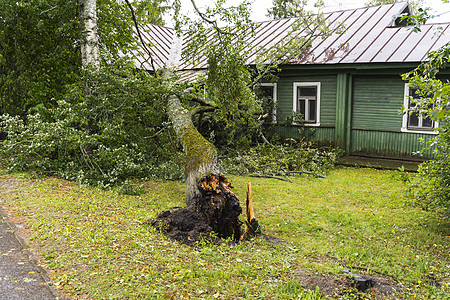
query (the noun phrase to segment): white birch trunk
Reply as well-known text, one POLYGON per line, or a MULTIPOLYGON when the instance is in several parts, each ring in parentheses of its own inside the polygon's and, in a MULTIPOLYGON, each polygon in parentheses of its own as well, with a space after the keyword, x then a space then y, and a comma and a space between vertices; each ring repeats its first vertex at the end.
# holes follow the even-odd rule
POLYGON ((81 45, 82 63, 83 68, 88 68, 86 67, 93 66, 96 70, 100 67, 98 46, 97 23, 96 0, 78 0, 79 10, 83 26, 83 30, 82 35, 83 37, 81 45))

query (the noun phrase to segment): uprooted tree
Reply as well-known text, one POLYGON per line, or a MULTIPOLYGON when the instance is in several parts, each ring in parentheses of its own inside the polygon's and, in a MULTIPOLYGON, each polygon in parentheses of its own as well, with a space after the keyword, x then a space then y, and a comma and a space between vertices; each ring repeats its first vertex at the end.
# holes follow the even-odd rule
MULTIPOLYGON (((230 237, 238 241, 241 236, 241 223, 238 218, 242 210, 236 197, 231 190, 231 186, 220 173, 216 147, 198 131, 193 122, 196 114, 212 113, 223 125, 225 130, 240 127, 252 128, 265 139, 260 130, 262 111, 260 102, 254 91, 254 87, 262 80, 267 80, 278 66, 297 56, 310 45, 311 39, 318 35, 325 35, 328 29, 322 17, 301 11, 298 20, 292 27, 292 31, 285 40, 269 49, 252 48, 251 40, 258 25, 249 20, 248 4, 245 2, 238 7, 224 8, 224 1, 217 1, 215 8, 208 8, 202 12, 196 7, 195 2, 191 1, 200 19, 196 22, 183 20, 189 25, 190 44, 183 53, 184 59, 194 63, 207 59, 207 69, 205 82, 206 97, 192 88, 186 90, 181 98, 178 94, 169 93, 166 98, 166 111, 178 138, 186 154, 185 174, 186 178, 185 196, 187 207, 178 210, 171 209, 162 213, 152 223, 164 229, 169 236, 188 243, 214 232, 220 237, 230 237), (248 57, 256 53, 260 55, 254 62, 255 68, 248 67, 248 57), (226 22, 230 25, 219 26, 220 21, 226 22), (197 104, 188 105, 186 101, 197 104)), ((173 71, 165 70, 162 75, 166 80, 164 84, 168 87, 176 85, 171 77, 173 71)))

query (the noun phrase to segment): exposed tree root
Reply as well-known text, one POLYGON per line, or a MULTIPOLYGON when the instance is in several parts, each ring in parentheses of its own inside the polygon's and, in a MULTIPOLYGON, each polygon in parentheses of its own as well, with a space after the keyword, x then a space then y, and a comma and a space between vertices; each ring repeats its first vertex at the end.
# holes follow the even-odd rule
POLYGON ((200 194, 192 199, 187 207, 181 208, 175 208, 164 211, 151 221, 152 226, 160 229, 170 238, 186 244, 192 244, 200 239, 214 239, 212 234, 214 233, 220 238, 231 238, 236 241, 239 241, 241 234, 241 227, 242 223, 239 219, 242 209, 239 204, 239 201, 232 191, 230 185, 222 175, 211 174, 200 179, 198 183, 198 187, 200 194))

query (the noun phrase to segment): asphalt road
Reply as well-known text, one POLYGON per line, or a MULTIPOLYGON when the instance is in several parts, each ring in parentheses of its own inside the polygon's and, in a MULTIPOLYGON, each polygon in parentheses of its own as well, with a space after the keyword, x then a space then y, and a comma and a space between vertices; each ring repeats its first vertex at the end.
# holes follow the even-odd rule
POLYGON ((52 290, 45 281, 40 269, 30 258, 29 250, 25 249, 16 237, 13 231, 0 213, 0 300, 37 300, 58 299, 52 290))

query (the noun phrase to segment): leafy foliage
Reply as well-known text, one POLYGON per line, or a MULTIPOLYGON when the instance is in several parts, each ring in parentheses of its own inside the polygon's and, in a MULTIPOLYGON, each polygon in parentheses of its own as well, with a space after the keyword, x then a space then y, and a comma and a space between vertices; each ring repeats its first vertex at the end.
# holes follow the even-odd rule
POLYGON ((439 70, 445 68, 450 60, 450 44, 447 44, 439 50, 428 54, 428 61, 422 64, 415 70, 402 76, 405 80, 409 80, 410 85, 419 89, 421 98, 416 104, 420 109, 421 113, 426 115, 433 120, 440 123, 437 129, 438 134, 425 149, 434 148, 435 159, 426 162, 421 165, 419 169, 419 175, 411 179, 410 192, 417 200, 419 204, 425 209, 433 209, 444 210, 445 216, 450 217, 450 170, 448 166, 450 162, 450 84, 448 80, 444 81, 437 77, 439 70))
POLYGON ((222 169, 226 172, 242 175, 253 175, 286 176, 298 173, 304 173, 316 176, 322 175, 334 167, 337 159, 342 153, 337 149, 319 149, 310 142, 298 142, 293 140, 275 145, 269 144, 256 146, 244 151, 237 151, 229 157, 221 160, 222 169))
POLYGON ((30 108, 40 105, 50 108, 56 106, 56 99, 60 98, 65 91, 64 86, 78 80, 80 75, 79 71, 81 63, 79 47, 80 25, 77 18, 76 0, 51 0, 47 1, 37 0, 23 1, 5 0, 0 2, 0 113, 4 113, 25 115, 30 108))
POLYGON ((108 188, 120 184, 130 178, 158 177, 168 179, 182 177, 181 168, 176 162, 177 148, 171 141, 169 123, 164 113, 164 104, 160 97, 165 93, 162 86, 155 78, 139 73, 133 74, 133 65, 126 61, 119 61, 117 65, 104 67, 99 73, 87 73, 88 80, 96 83, 87 99, 82 99, 84 83, 75 84, 65 99, 58 102, 57 108, 51 109, 41 107, 34 115, 29 115, 26 121, 20 117, 3 116, 0 125, 8 135, 0 150, 0 154, 9 170, 34 170, 87 184, 108 188))
POLYGON ((411 178, 410 185, 411 193, 421 207, 427 210, 435 210, 442 211, 448 217, 450 217, 450 172, 447 170, 450 163, 450 130, 449 126, 445 126, 439 130, 439 134, 434 143, 436 156, 434 160, 427 161, 421 164, 418 169, 419 175, 415 177, 411 178))
POLYGON ((262 111, 261 102, 255 94, 251 86, 252 78, 251 70, 246 64, 246 59, 248 55, 248 36, 252 35, 256 25, 250 20, 248 7, 249 3, 245 2, 235 7, 224 7, 225 1, 221 0, 216 3, 214 7, 207 7, 204 12, 197 11, 201 17, 200 21, 188 19, 181 20, 184 24, 189 27, 190 43, 183 53, 184 60, 196 62, 206 57, 208 65, 207 78, 204 83, 204 89, 207 91, 202 105, 214 109, 213 113, 205 113, 200 115, 196 123, 198 129, 205 137, 210 139, 218 147, 246 147, 257 139, 261 133, 263 121, 257 119, 262 111), (219 28, 218 22, 227 24, 219 28), (218 21, 213 21, 214 17, 218 21))
MULTIPOLYGON (((66 86, 78 82, 82 76, 81 71, 81 56, 80 49, 81 27, 77 9, 77 0, 31 0, 27 1, 1 0, 0 6, 0 114, 5 113, 24 116, 32 109, 42 105, 49 109, 57 106, 57 99, 61 99, 66 91, 66 86)), ((104 61, 113 61, 119 57, 119 53, 129 54, 130 50, 135 49, 137 44, 133 34, 133 24, 130 13, 126 5, 120 1, 112 0, 98 0, 98 30, 100 49, 103 55, 104 61)), ((162 24, 161 13, 165 9, 164 0, 138 1, 135 6, 137 16, 142 25, 152 22, 162 24)))
MULTIPOLYGON (((117 59, 124 54, 128 55, 130 50, 137 50, 137 40, 134 34, 134 25, 129 8, 124 1, 110 0, 97 0, 98 27, 99 45, 104 58, 111 60, 117 59)), ((168 9, 167 0, 151 0, 149 1, 133 1, 133 6, 138 23, 143 26, 149 23, 159 25, 165 25, 161 15, 168 9)))
POLYGON ((267 12, 267 16, 275 19, 279 19, 299 16, 299 13, 305 9, 303 8, 307 5, 307 1, 303 0, 272 0, 272 8, 269 8, 267 12))
MULTIPOLYGON (((76 63, 58 56, 54 61, 62 66, 58 72, 67 64, 72 63, 68 79, 57 85, 60 92, 54 94, 52 89, 34 102, 26 102, 35 95, 27 88, 22 89, 28 96, 19 95, 9 98, 21 104, 13 110, 4 110, 0 125, 1 131, 7 133, 7 139, 1 143, 0 155, 8 170, 34 170, 91 185, 108 188, 124 184, 120 189, 128 193, 138 192, 139 188, 133 189, 130 178, 156 177, 166 179, 183 178, 181 164, 185 158, 179 152, 179 146, 172 137, 170 125, 164 110, 164 96, 171 92, 161 82, 142 73, 133 73, 134 68, 131 62, 118 58, 119 52, 126 53, 137 45, 132 37, 132 21, 126 6, 120 1, 98 0, 99 38, 104 65, 99 72, 82 73, 80 66, 79 44, 80 26, 75 10, 65 12, 72 22, 73 27, 61 29, 61 40, 72 45, 71 52, 76 63), (84 96, 83 91, 86 85, 92 87, 89 94, 84 96), (118 60, 118 64, 110 65, 105 62, 118 60)), ((201 133, 214 143, 220 149, 229 153, 231 149, 245 149, 264 139, 261 100, 255 95, 252 81, 256 76, 260 81, 263 76, 256 75, 246 65, 248 41, 256 25, 250 21, 247 1, 236 7, 224 8, 225 0, 221 0, 200 15, 208 22, 183 21, 189 24, 192 43, 185 49, 184 58, 191 61, 208 56, 208 76, 204 84, 208 92, 203 102, 208 110, 196 115, 195 121, 201 133), (212 16, 220 16, 221 21, 231 25, 218 28, 217 21, 211 21, 212 16), (207 45, 206 37, 212 35, 215 42, 207 45)), ((150 10, 148 3, 134 3, 138 20, 142 25, 155 19, 144 12, 150 10)), ((269 160, 280 153, 268 147, 261 147, 260 160, 269 160)), ((38 0, 33 0, 27 8, 28 14, 34 9, 43 13, 46 4, 38 0)), ((299 167, 300 152, 292 153, 287 169, 299 167)), ((302 150, 306 160, 314 160, 314 149, 302 150)), ((193 110, 200 107, 192 105, 192 96, 185 98, 184 104, 193 110)), ((12 58, 20 60, 14 53, 1 60, 8 65, 12 58)), ((11 8, 11 17, 14 6, 22 2, 9 2, 1 9, 11 8)), ((19 76, 4 86, 17 88, 19 76)), ((161 11, 163 1, 150 1, 158 4, 153 7, 154 11, 161 11)), ((309 173, 319 169, 322 162, 307 168, 309 173)), ((0 76, 17 76, 4 68, 0 76)), ((60 13, 58 6, 50 6, 54 14, 60 13)), ((31 45, 24 42, 19 47, 27 47, 31 45)), ((35 84, 35 79, 30 77, 28 82, 35 84)), ((27 61, 20 61, 24 70, 27 61)), ((45 51, 41 49, 37 53, 42 56, 45 51)), ((275 61, 278 53, 271 53, 275 61)), ((38 61, 37 68, 42 67, 42 62, 38 61)), ((306 46, 304 41, 298 51, 306 46)), ((33 29, 33 23, 25 23, 33 29)), ((281 56, 289 56, 285 50, 281 56)), ((40 43, 40 39, 36 37, 35 43, 40 43)), ((50 35, 41 42, 46 43, 50 35)), ((49 17, 49 22, 55 18, 49 17)))

